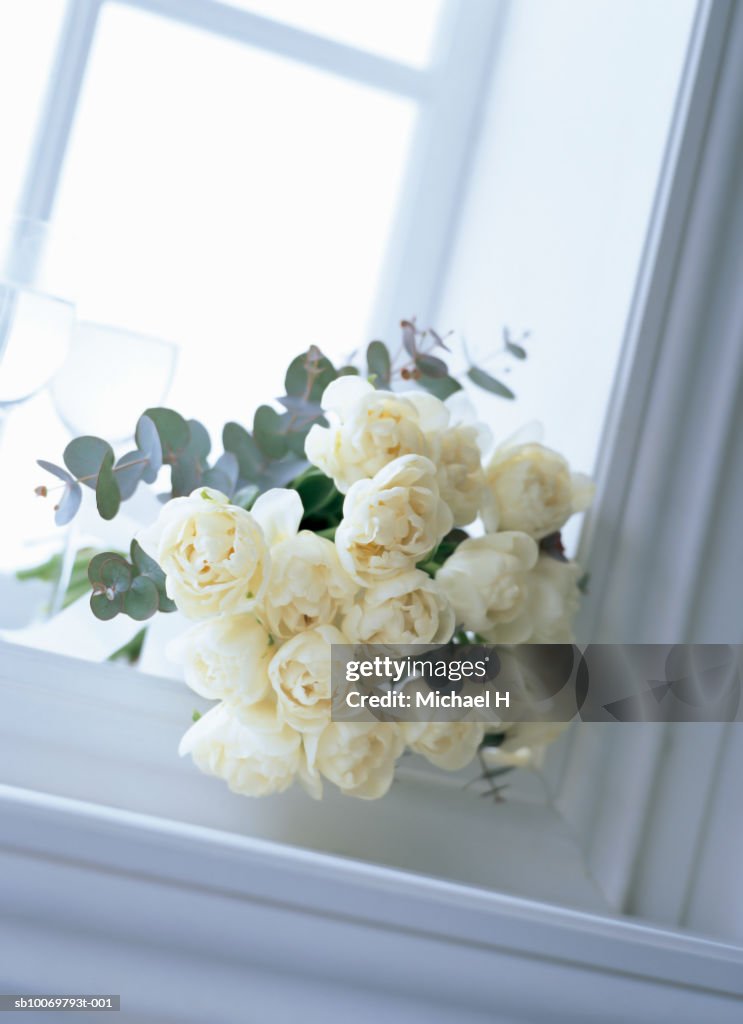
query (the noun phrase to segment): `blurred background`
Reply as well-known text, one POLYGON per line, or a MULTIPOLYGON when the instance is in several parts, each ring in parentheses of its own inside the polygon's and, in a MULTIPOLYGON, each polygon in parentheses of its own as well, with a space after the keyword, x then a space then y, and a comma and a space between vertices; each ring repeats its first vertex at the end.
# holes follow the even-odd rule
MULTIPOLYGON (((314 342, 339 359, 378 336, 396 343, 401 316, 460 333, 482 366, 507 374, 516 402, 476 398, 497 439, 535 418, 545 424, 547 442, 588 473, 595 463, 695 13, 694 0, 523 0, 510 4, 494 0, 233 0, 8 0, 0 6, 0 122, 4 146, 0 174, 0 226, 5 280, 73 303, 76 318, 117 329, 75 337, 71 356, 59 342, 69 324, 57 322, 46 347, 16 337, 0 364, 0 399, 20 349, 30 383, 11 397, 2 451, 5 479, 13 478, 17 502, 4 510, 3 565, 38 563, 51 525, 50 503, 31 499, 40 476, 34 458, 57 458, 71 433, 112 433, 111 421, 132 426, 150 397, 203 420, 216 436, 227 419, 249 420, 256 405, 278 392, 288 359, 314 342), (527 361, 502 366, 502 327, 529 334, 527 361)), ((29 313, 35 326, 49 312, 38 299, 29 313)))

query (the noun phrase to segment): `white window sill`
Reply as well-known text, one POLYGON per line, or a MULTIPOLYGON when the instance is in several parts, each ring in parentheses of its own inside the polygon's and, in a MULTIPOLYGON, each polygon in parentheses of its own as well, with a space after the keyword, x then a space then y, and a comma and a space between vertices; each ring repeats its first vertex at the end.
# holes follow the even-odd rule
MULTIPOLYGON (((38 988, 38 964, 46 948, 45 988, 135 992, 137 1019, 161 1019, 167 1008, 177 1021, 205 1020, 206 1004, 197 982, 205 954, 222 979, 217 996, 210 988, 209 1020, 233 1019, 236 994, 253 978, 260 1004, 280 1014, 304 997, 337 1013, 349 1003, 358 1019, 358 986, 375 990, 368 1017, 400 1000, 413 1000, 424 1021, 448 1020, 446 1005, 457 1004, 456 1019, 502 1019, 543 1020, 560 1005, 560 1019, 575 1019, 601 1005, 622 1007, 616 1019, 645 1018, 654 999, 677 1021, 737 1020, 743 989, 743 952, 728 945, 634 923, 606 913, 565 823, 549 805, 517 799, 500 806, 422 778, 402 779, 383 802, 366 804, 339 797, 317 804, 299 792, 260 802, 237 797, 175 756, 176 744, 193 704, 186 689, 173 682, 0 644, 0 822, 0 892, 4 906, 5 974, 17 990, 38 988), (140 984, 145 968, 153 984, 140 984)), ((406 1002, 405 1020, 419 1020, 410 1003, 406 1002)))

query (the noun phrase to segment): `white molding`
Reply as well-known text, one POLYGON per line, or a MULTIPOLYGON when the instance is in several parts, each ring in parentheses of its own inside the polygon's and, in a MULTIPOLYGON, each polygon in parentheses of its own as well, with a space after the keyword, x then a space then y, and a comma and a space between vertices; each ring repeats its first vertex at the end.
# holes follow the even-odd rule
POLYGON ((428 72, 322 36, 217 0, 116 0, 127 6, 164 17, 176 23, 182 24, 312 66, 360 83, 415 99, 427 96, 431 86, 431 77, 428 72))
POLYGON ((743 990, 743 950, 673 932, 516 899, 181 824, 163 822, 52 797, 1 788, 0 893, 2 897, 3 981, 15 991, 38 990, 40 961, 46 990, 103 990, 121 993, 131 1019, 152 1018, 179 1022, 245 1020, 246 999, 255 1017, 290 1020, 301 1004, 303 1020, 338 1019, 343 1011, 364 1022, 377 1019, 381 1009, 405 1021, 580 1020, 659 1019, 737 1021, 743 990))
POLYGON ((427 101, 422 104, 411 146, 411 157, 398 203, 398 211, 384 263, 383 275, 375 302, 375 311, 368 331, 369 337, 398 338, 400 317, 415 316, 426 327, 437 312, 456 224, 472 163, 472 156, 481 126, 489 78, 492 73, 508 5, 506 0, 449 0, 442 16, 437 52, 431 67, 431 89, 427 101))
POLYGON ((181 682, 156 678, 115 665, 102 665, 0 643, 0 783, 153 816, 341 855, 491 889, 597 911, 607 909, 607 900, 587 873, 581 848, 570 828, 546 799, 544 787, 528 772, 509 791, 507 803, 497 805, 480 797, 463 776, 402 765, 392 791, 382 801, 368 802, 345 797, 328 785, 323 801, 315 802, 298 787, 270 800, 252 800, 232 795, 221 781, 202 775, 189 761, 177 758, 178 741, 190 724, 192 708, 205 706, 181 682))
MULTIPOLYGON (((579 635, 588 642, 673 642, 690 639, 687 606, 695 589, 696 551, 712 493, 706 480, 724 449, 726 424, 720 421, 719 412, 730 407, 728 396, 736 375, 733 342, 726 331, 716 337, 711 330, 712 302, 718 298, 710 276, 716 274, 737 186, 735 153, 739 144, 741 79, 743 64, 740 35, 743 9, 727 0, 701 0, 628 324, 627 335, 601 448, 597 500, 584 529, 579 558, 591 571, 591 599, 583 604, 579 635), (689 417, 689 393, 697 385, 707 404, 689 417), (701 373, 704 366, 718 370, 721 402, 701 373), (693 487, 688 476, 691 453, 695 469, 693 487), (689 444, 688 434, 699 430, 698 442, 689 444), (680 507, 673 478, 684 496, 680 507)), ((737 320, 737 308, 728 304, 726 310, 737 320)))

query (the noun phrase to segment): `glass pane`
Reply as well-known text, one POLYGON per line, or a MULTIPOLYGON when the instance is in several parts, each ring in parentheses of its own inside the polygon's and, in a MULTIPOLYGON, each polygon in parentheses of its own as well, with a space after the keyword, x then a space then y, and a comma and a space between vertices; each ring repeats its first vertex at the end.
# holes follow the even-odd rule
POLYGON ((329 0, 227 0, 232 5, 353 46, 414 66, 422 67, 429 61, 444 0, 329 0))
POLYGON ((589 473, 595 464, 648 225, 696 7, 695 0, 623 0, 553 0, 549 3, 529 1, 510 6, 500 51, 501 57, 486 95, 482 143, 471 173, 439 319, 442 329, 456 328, 466 336, 469 350, 497 375, 511 368, 506 379, 518 396, 516 402, 491 403, 474 393, 501 439, 535 418, 545 425, 545 443, 565 453, 576 468, 589 473), (500 357, 501 326, 507 323, 516 333, 531 328, 526 362, 500 357))
POLYGON ((41 104, 43 100, 65 6, 64 0, 34 0, 30 2, 9 2, 0 3, 0 125, 2 132, 0 171, 0 220, 5 222, 18 199, 41 104))
POLYGON ((255 404, 280 392, 288 359, 314 342, 341 358, 364 339, 406 160, 415 110, 411 103, 151 15, 112 5, 104 9, 59 194, 46 285, 74 296, 82 316, 174 340, 182 346, 172 400, 188 414, 198 414, 214 425, 232 417, 247 418, 255 404))

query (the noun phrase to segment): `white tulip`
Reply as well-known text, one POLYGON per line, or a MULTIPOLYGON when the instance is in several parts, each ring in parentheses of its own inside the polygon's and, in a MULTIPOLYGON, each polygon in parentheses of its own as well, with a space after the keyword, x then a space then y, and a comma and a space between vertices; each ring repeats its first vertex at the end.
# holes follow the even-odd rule
POLYGON ((455 771, 464 768, 475 757, 486 730, 485 723, 473 721, 463 721, 447 722, 416 721, 406 722, 403 726, 407 742, 413 751, 423 756, 431 763, 444 770, 455 771))
POLYGON ((267 583, 270 559, 267 544, 259 520, 250 512, 230 504, 225 495, 208 488, 193 491, 192 496, 173 499, 163 506, 157 522, 139 537, 142 547, 155 558, 165 573, 167 592, 182 613, 192 620, 249 611, 262 596, 267 583))
POLYGON ((360 480, 351 486, 344 502, 343 519, 337 530, 335 540, 341 561, 347 572, 359 583, 369 585, 395 576, 414 567, 416 563, 433 550, 452 526, 453 518, 447 505, 440 498, 435 466, 429 459, 414 455, 406 455, 393 460, 369 480, 360 480))
POLYGON ((589 507, 595 490, 591 479, 583 474, 571 473, 568 463, 562 456, 537 442, 498 448, 487 466, 486 475, 490 503, 485 516, 486 526, 490 529, 523 531, 538 540, 561 529, 570 516, 589 507))
POLYGON ((413 569, 361 591, 356 604, 349 609, 343 620, 343 632, 351 642, 386 644, 442 643, 450 640, 454 630, 454 612, 435 581, 419 570, 413 569))
POLYGON ((402 728, 395 723, 331 722, 316 739, 312 745, 306 741, 310 766, 315 766, 330 781, 339 787, 343 793, 364 799, 376 799, 385 795, 393 780, 396 761, 403 751, 405 743, 402 728))
POLYGON ((348 643, 343 634, 333 626, 324 625, 301 633, 284 643, 275 653, 268 666, 268 676, 276 696, 280 717, 291 726, 304 734, 320 732, 330 721, 331 711, 331 645, 348 643))
POLYGON ((220 617, 198 623, 169 646, 168 655, 183 666, 186 684, 195 692, 206 699, 226 699, 234 703, 252 704, 262 699, 269 689, 268 662, 275 649, 267 631, 250 613, 220 617))
POLYGON ((249 716, 240 714, 237 709, 225 703, 217 705, 195 723, 183 737, 179 749, 181 756, 190 754, 200 771, 222 778, 233 792, 249 796, 263 796, 287 790, 297 776, 306 773, 301 736, 278 717, 275 702, 264 701, 250 708, 249 716))
POLYGON ((438 459, 438 435, 447 426, 449 415, 444 404, 433 396, 421 391, 398 393, 375 390, 369 382, 355 376, 344 376, 331 383, 322 396, 322 406, 332 422, 328 428, 315 424, 307 436, 305 449, 308 460, 333 479, 339 491, 346 493, 354 482, 371 477, 393 460, 402 455, 415 454, 438 459))
POLYGON ((525 534, 516 532, 502 532, 463 541, 437 573, 436 581, 454 609, 457 622, 490 642, 512 644, 526 642, 532 630, 532 624, 528 606, 528 577, 538 558, 537 543, 525 534))

